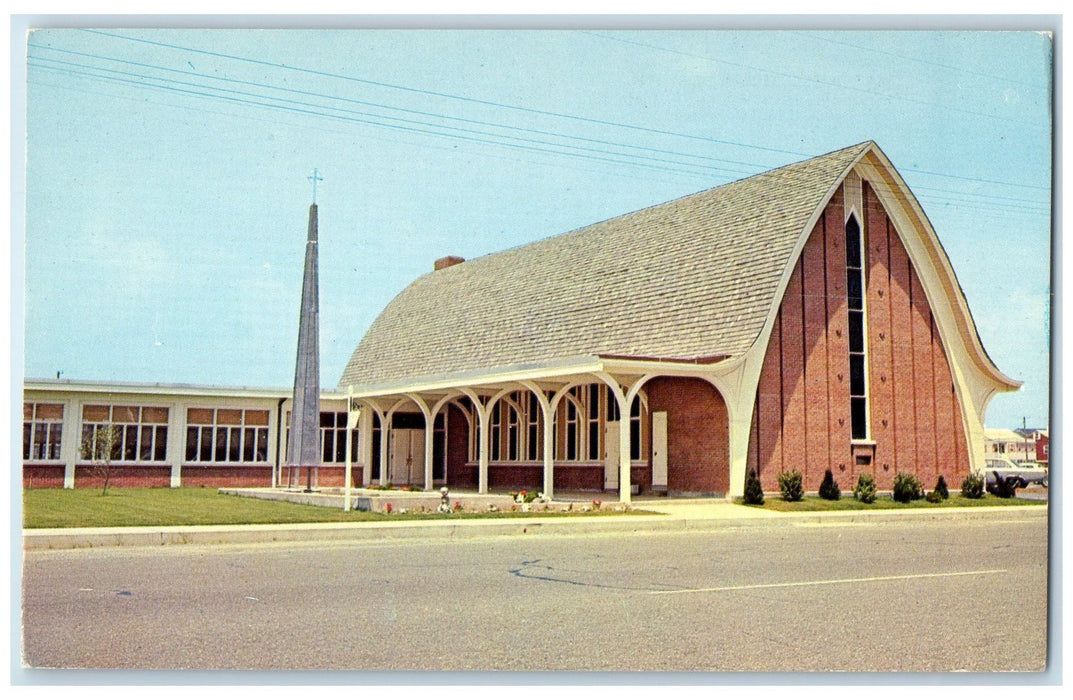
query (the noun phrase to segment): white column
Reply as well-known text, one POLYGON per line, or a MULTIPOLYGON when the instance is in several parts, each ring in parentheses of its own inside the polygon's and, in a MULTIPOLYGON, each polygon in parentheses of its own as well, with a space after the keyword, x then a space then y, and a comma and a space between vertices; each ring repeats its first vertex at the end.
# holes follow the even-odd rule
POLYGON ((731 500, 744 494, 744 485, 748 459, 748 447, 752 415, 759 375, 759 370, 754 366, 746 365, 736 372, 726 375, 716 375, 700 378, 709 382, 719 392, 727 411, 728 430, 729 476, 727 499, 731 500))
POLYGON ((352 470, 352 431, 356 426, 360 418, 360 412, 354 410, 352 396, 351 398, 352 387, 348 387, 347 406, 346 436, 345 443, 345 466, 344 499, 344 511, 349 512, 351 508, 352 470))
POLYGON ((479 397, 472 389, 462 388, 461 392, 471 399, 478 418, 478 492, 484 494, 488 492, 489 445, 488 426, 488 411, 485 405, 481 402, 479 397))
POLYGON ((538 385, 531 381, 523 381, 522 384, 535 395, 542 410, 543 420, 543 493, 548 500, 553 499, 554 491, 554 445, 555 411, 544 392, 538 385))
POLYGON ((168 432, 166 456, 171 468, 170 483, 170 488, 179 488, 181 484, 181 470, 185 449, 186 404, 182 403, 176 403, 169 408, 168 432))
POLYGON ((629 387, 627 391, 623 393, 623 388, 615 378, 605 372, 598 372, 594 375, 608 385, 615 397, 618 404, 620 417, 619 428, 620 453, 619 458, 619 499, 621 503, 628 504, 632 501, 631 449, 630 428, 631 406, 644 384, 655 375, 646 374, 629 387))
POLYGON ((362 482, 363 486, 369 486, 371 482, 372 440, 373 419, 375 411, 369 404, 365 404, 365 409, 360 411, 359 426, 359 449, 360 453, 359 458, 363 467, 362 474, 362 482))
POLYGON ((80 455, 81 439, 81 414, 82 402, 77 399, 72 399, 65 404, 62 426, 61 443, 60 453, 64 464, 64 489, 75 489, 75 468, 80 455))
POLYGON ((379 483, 382 486, 388 483, 389 466, 388 461, 389 456, 390 426, 393 414, 393 410, 380 415, 380 434, 381 438, 380 447, 380 472, 379 483))

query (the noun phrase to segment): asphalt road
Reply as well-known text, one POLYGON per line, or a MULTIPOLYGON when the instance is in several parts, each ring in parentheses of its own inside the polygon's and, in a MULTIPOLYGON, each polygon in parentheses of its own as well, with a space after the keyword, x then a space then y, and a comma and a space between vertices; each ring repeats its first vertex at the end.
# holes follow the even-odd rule
POLYGON ((780 671, 829 670, 868 671, 1043 670, 1047 659, 1047 519, 1013 513, 993 519, 962 522, 905 522, 874 524, 778 525, 707 532, 587 536, 530 536, 447 541, 203 547, 195 546, 28 552, 24 559, 24 665, 40 668, 426 670, 780 671))

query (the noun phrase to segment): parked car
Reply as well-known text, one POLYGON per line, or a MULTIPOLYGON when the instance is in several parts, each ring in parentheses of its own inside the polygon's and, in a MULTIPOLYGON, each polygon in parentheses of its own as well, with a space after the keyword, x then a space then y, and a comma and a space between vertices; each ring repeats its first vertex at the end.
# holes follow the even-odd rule
POLYGON ((1049 472, 1047 468, 1034 462, 1015 463, 1009 459, 997 457, 986 458, 985 482, 989 490, 995 486, 1000 478, 1010 486, 1016 488, 1022 488, 1033 483, 1038 483, 1047 488, 1049 472))

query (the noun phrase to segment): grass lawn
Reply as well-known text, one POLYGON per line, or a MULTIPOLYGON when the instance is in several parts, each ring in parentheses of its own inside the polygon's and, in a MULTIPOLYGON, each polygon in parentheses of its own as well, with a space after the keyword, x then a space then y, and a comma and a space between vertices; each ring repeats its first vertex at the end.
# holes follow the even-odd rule
MULTIPOLYGON (((836 501, 830 501, 814 496, 806 496, 802 501, 794 502, 785 501, 779 496, 765 496, 764 506, 748 506, 783 512, 835 511, 852 510, 906 509, 944 509, 964 507, 1001 506, 1022 506, 1027 505, 1046 506, 1048 501, 1018 498, 1001 498, 988 494, 979 499, 964 498, 959 495, 951 495, 949 499, 936 504, 929 503, 923 499, 902 503, 897 502, 889 495, 879 495, 873 504, 865 504, 858 501, 851 494, 836 501)), ((742 504, 742 499, 738 498, 735 503, 742 504)))
POLYGON ((553 516, 560 517, 595 516, 614 513, 609 510, 564 513, 551 511, 441 514, 435 513, 382 514, 359 511, 344 512, 340 509, 219 494, 215 488, 166 488, 120 489, 112 488, 105 497, 96 489, 23 489, 23 526, 28 529, 41 528, 249 524, 267 524, 459 519, 468 518, 553 516))

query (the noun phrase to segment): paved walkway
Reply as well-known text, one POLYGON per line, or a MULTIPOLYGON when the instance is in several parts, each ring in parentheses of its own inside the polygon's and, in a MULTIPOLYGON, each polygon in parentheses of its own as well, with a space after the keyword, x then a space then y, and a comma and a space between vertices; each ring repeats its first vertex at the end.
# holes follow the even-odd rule
POLYGON ((714 530, 749 527, 824 526, 906 521, 1046 518, 1049 509, 1042 506, 1007 506, 967 508, 836 511, 805 513, 783 513, 734 504, 722 499, 682 499, 650 497, 635 499, 634 509, 650 511, 650 515, 633 514, 567 517, 518 517, 491 519, 441 519, 347 523, 324 523, 265 525, 175 526, 112 528, 82 528, 25 530, 23 534, 24 549, 61 549, 120 546, 156 546, 168 544, 234 544, 434 538, 446 539, 503 536, 578 535, 604 533, 637 533, 690 530, 714 530))

